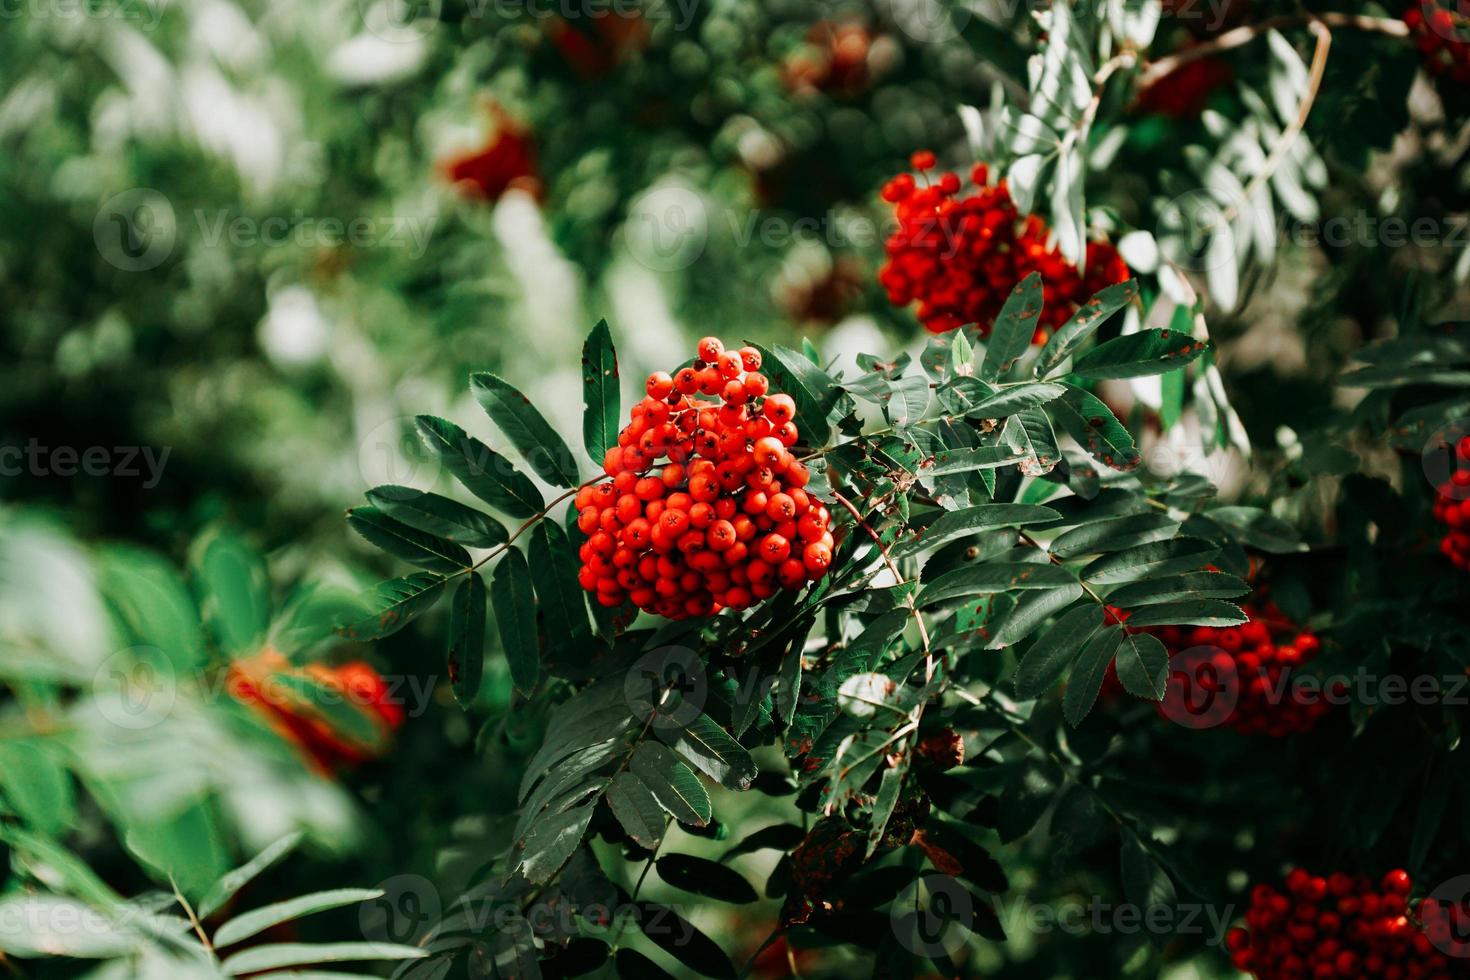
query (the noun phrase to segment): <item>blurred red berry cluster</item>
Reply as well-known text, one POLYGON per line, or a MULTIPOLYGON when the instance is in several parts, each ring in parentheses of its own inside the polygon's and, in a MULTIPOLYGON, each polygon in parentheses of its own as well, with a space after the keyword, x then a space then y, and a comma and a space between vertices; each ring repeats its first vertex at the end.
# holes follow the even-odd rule
POLYGON ((1470 82, 1470 3, 1465 0, 1416 0, 1404 11, 1403 20, 1408 25, 1428 71, 1436 76, 1447 75, 1457 82, 1470 82))
POLYGON ((589 538, 581 547, 580 584, 609 608, 629 601, 643 610, 672 619, 710 616, 725 608, 741 609, 774 594, 778 586, 794 590, 824 575, 833 557, 829 510, 805 492, 809 471, 789 450, 801 438, 794 420, 796 404, 788 394, 771 394, 755 347, 726 352, 718 338, 700 340, 695 362, 673 374, 658 371, 647 378, 646 397, 633 408, 631 420, 608 451, 604 466, 612 481, 584 488, 577 494, 578 526, 589 538), (664 457, 670 461, 655 471, 655 464, 664 457))
POLYGON ((279 651, 268 649, 256 655, 231 662, 227 677, 228 690, 236 699, 259 713, 281 736, 295 745, 319 772, 325 774, 380 757, 388 747, 390 734, 402 725, 406 714, 402 702, 393 696, 385 679, 370 665, 359 660, 335 666, 321 664, 293 665, 279 651), (334 724, 332 712, 324 709, 336 706, 363 714, 376 736, 367 740, 334 724), (321 693, 322 703, 317 705, 306 692, 314 688, 321 693), (306 685, 293 683, 293 679, 310 682, 306 685))
MULTIPOLYGON (((1310 978, 1384 977, 1405 980, 1446 978, 1464 975, 1411 916, 1408 897, 1413 887, 1409 874, 1401 870, 1391 871, 1375 884, 1367 876, 1335 873, 1323 878, 1297 868, 1289 873, 1282 889, 1259 883, 1253 888, 1245 927, 1232 929, 1225 938, 1234 966, 1264 980, 1306 980, 1310 978)), ((1419 906, 1425 923, 1441 923, 1447 940, 1449 927, 1442 907, 1428 900, 1419 906)))
POLYGON ((1440 551, 1461 570, 1470 570, 1470 436, 1464 436, 1455 444, 1456 468, 1448 480, 1439 487, 1438 496, 1433 509, 1435 519, 1445 524, 1448 529, 1440 543, 1440 551))
POLYGON ((972 192, 963 195, 961 179, 951 171, 929 178, 936 159, 931 151, 918 151, 910 161, 920 177, 904 172, 885 184, 881 197, 893 205, 898 226, 886 241, 887 261, 879 272, 879 280, 896 306, 918 302, 917 317, 930 332, 941 333, 976 323, 984 336, 1015 286, 1033 272, 1040 272, 1044 287, 1044 309, 1038 323, 1037 340, 1045 339, 1046 331, 1060 326, 1081 304, 1104 287, 1127 280, 1130 271, 1113 246, 1102 241, 1087 244, 1085 275, 1049 241, 1050 230, 1040 216, 1019 214, 1004 179, 990 186, 988 166, 980 164, 971 169, 972 192))
POLYGON ((440 162, 440 173, 465 196, 494 202, 514 186, 539 196, 541 187, 537 169, 535 145, 528 130, 495 104, 487 107, 494 126, 481 148, 455 155, 440 162))

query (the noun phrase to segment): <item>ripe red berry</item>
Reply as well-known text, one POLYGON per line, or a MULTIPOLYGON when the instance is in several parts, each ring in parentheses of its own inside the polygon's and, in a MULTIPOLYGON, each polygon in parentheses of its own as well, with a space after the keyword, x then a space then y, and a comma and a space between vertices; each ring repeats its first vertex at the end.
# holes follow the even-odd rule
POLYGON ((915 152, 911 156, 910 161, 912 168, 917 171, 926 171, 933 168, 936 164, 936 156, 931 150, 920 150, 915 152))
POLYGON ((674 384, 672 377, 666 372, 661 371, 650 374, 647 379, 645 389, 649 397, 660 400, 665 399, 673 392, 674 384))
POLYGON ((763 409, 765 417, 777 425, 794 420, 796 411, 794 399, 790 395, 778 394, 767 398, 763 409))
POLYGON ((699 359, 708 364, 715 363, 724 351, 723 343, 717 337, 704 337, 697 344, 697 352, 699 359))

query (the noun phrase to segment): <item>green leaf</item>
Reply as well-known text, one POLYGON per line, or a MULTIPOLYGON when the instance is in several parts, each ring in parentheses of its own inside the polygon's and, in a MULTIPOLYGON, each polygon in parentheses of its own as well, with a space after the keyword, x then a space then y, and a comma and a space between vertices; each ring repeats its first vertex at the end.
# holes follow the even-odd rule
POLYGON ((530 695, 540 679, 540 655, 536 621, 536 604, 526 557, 517 548, 511 547, 498 565, 492 578, 490 592, 497 627, 513 683, 523 695, 530 695))
POLYGON ((298 701, 298 710, 302 713, 322 719, 331 729, 334 736, 366 749, 377 750, 386 744, 387 730, 377 716, 351 699, 343 698, 338 690, 310 675, 284 672, 269 675, 269 681, 289 691, 298 701))
POLYGON ((1035 377, 1042 378, 1048 376, 1070 356, 1077 346, 1113 314, 1133 301, 1138 296, 1138 283, 1131 279, 1125 282, 1106 287, 1081 306, 1050 338, 1040 354, 1035 367, 1035 377))
POLYGON ((657 850, 664 837, 666 822, 664 812, 654 795, 646 784, 634 774, 624 771, 614 776, 606 791, 606 799, 611 810, 629 836, 638 844, 648 850, 657 850))
POLYGON ((206 919, 223 906, 241 889, 292 851, 301 841, 303 834, 298 831, 286 835, 266 847, 245 864, 230 871, 213 884, 197 904, 197 914, 202 919, 206 919))
POLYGON ((539 514, 544 506, 544 498, 533 482, 503 457, 453 423, 433 416, 421 415, 416 418, 417 431, 427 447, 466 489, 495 508, 512 517, 529 518, 539 514))
POLYGON ((701 771, 728 789, 746 790, 759 771, 754 760, 746 750, 708 716, 702 714, 685 728, 674 728, 664 725, 654 725, 657 736, 701 771))
POLYGON ((539 980, 542 976, 532 928, 527 919, 520 915, 509 915, 501 921, 492 942, 495 980, 539 980))
POLYGON ((1107 405, 1094 395, 1080 388, 1068 385, 1062 399, 1050 404, 1051 415, 1072 438, 1097 461, 1110 468, 1125 471, 1136 468, 1142 460, 1131 433, 1114 415, 1107 405))
POLYGON ((1127 633, 1124 637, 1116 655, 1116 673, 1124 688, 1133 695, 1160 702, 1164 697, 1168 675, 1169 654, 1160 640, 1148 633, 1127 633))
POLYGON ((767 826, 752 833, 722 855, 721 862, 728 862, 736 857, 764 850, 776 850, 784 852, 794 849, 806 836, 806 831, 794 824, 784 823, 767 826))
POLYGON ((717 980, 735 980, 736 972, 728 957, 718 945, 671 908, 649 902, 639 902, 634 905, 640 929, 649 940, 692 970, 694 975, 717 980))
POLYGON ((1026 592, 1018 597, 1015 605, 999 619, 988 625, 990 636, 986 649, 999 649, 1013 645, 1024 639, 1037 629, 1045 620, 1060 612, 1084 594, 1081 587, 1074 582, 1068 586, 1041 591, 1026 592))
POLYGON ((1094 634, 1083 648, 1069 676, 1063 700, 1064 715, 1069 723, 1076 727, 1087 716, 1096 700, 1108 668, 1123 637, 1121 629, 1107 629, 1094 634))
POLYGON ((1029 589, 1052 589, 1076 584, 1077 579, 1073 573, 1056 565, 1027 562, 962 567, 945 573, 924 587, 917 598, 917 605, 922 607, 960 596, 1006 592, 1029 589))
POLYGON ((954 332, 951 350, 951 367, 955 375, 962 376, 974 375, 974 349, 964 331, 954 332))
POLYGON ((1158 512, 1145 513, 1101 520, 1079 526, 1057 537, 1051 544, 1049 552, 1058 558, 1069 559, 1083 555, 1105 553, 1173 537, 1179 525, 1169 514, 1158 512))
POLYGON ((1059 767, 1050 759, 1027 755, 1012 770, 1000 798, 997 829, 1002 841, 1008 843, 1025 836, 1036 824, 1063 786, 1064 776, 1059 767))
POLYGON ((1024 455, 1018 466, 1023 474, 1029 476, 1043 475, 1053 469, 1062 460, 1057 444, 1055 434, 1047 414, 1039 408, 1030 408, 1021 411, 1007 419, 1002 434, 1008 444, 1016 451, 1024 455))
POLYGON ((96 909, 110 909, 122 903, 122 898, 109 886, 79 857, 48 838, 8 823, 0 822, 0 840, 13 851, 10 859, 18 873, 26 875, 53 891, 64 891, 84 900, 96 909))
POLYGON ((222 924, 214 934, 212 941, 216 948, 227 947, 282 923, 320 912, 374 900, 384 895, 383 891, 375 889, 354 889, 350 888, 318 892, 265 906, 242 914, 222 924))
POLYGON ((885 407, 885 415, 890 422, 897 426, 911 425, 924 417, 931 400, 930 382, 927 376, 920 372, 913 372, 902 377, 891 385, 891 396, 885 407))
POLYGON ((382 485, 369 490, 366 495, 368 501, 390 517, 413 528, 467 547, 490 548, 508 541, 508 533, 504 526, 490 516, 456 501, 438 494, 396 485, 382 485))
POLYGON ((136 932, 77 899, 55 895, 13 894, 0 899, 0 952, 21 958, 62 956, 74 959, 114 959, 135 952, 142 944, 142 939, 136 932))
POLYGON ((376 640, 391 635, 401 629, 432 606, 439 597, 447 580, 442 575, 420 572, 378 584, 371 593, 363 597, 361 605, 367 613, 337 627, 337 631, 347 638, 362 641, 376 640))
POLYGON ((553 878, 580 844, 596 806, 590 803, 559 813, 547 815, 534 823, 529 834, 517 846, 522 850, 518 866, 521 873, 534 885, 544 884, 553 878))
POLYGON ((478 573, 472 572, 466 576, 454 595, 451 607, 447 669, 455 698, 462 707, 469 708, 473 703, 479 690, 482 677, 486 628, 486 588, 478 573))
MULTIPOLYGON (((1156 860, 1150 856, 1132 830, 1125 828, 1122 833, 1120 857, 1124 893, 1129 902, 1145 916, 1150 916, 1152 908, 1159 907, 1172 911, 1177 903, 1177 894, 1169 876, 1156 860)), ((1161 946, 1168 937, 1160 935, 1153 937, 1155 944, 1161 946)))
POLYGON ((580 479, 573 454, 562 438, 525 396, 511 384, 490 372, 479 372, 471 376, 471 391, 485 412, 516 448, 531 469, 549 483, 566 488, 578 487, 580 479))
POLYGON ((1089 582, 1103 584, 1126 582, 1166 573, 1200 568, 1219 552, 1219 547, 1201 538, 1179 537, 1164 541, 1152 542, 1100 557, 1083 569, 1082 577, 1089 582))
POLYGON ((890 551, 895 560, 925 550, 931 550, 949 542, 968 535, 995 528, 1048 522, 1059 519, 1061 515, 1049 507, 1031 504, 985 504, 944 513, 927 526, 913 530, 914 537, 899 540, 890 551))
POLYGON ((583 593, 577 578, 578 570, 576 552, 568 540, 565 532, 554 521, 542 520, 533 530, 530 548, 530 575, 548 631, 548 639, 556 646, 587 638, 591 634, 583 593))
POLYGON ((648 957, 628 947, 624 947, 617 950, 615 957, 617 976, 622 980, 674 980, 672 975, 663 970, 648 957))
POLYGON ((161 650, 180 676, 204 661, 206 652, 199 618, 192 599, 173 567, 154 554, 140 549, 118 547, 105 550, 97 561, 102 592, 117 611, 125 627, 137 642, 155 646, 161 650))
POLYGON ((1019 463, 1027 458, 1024 454, 1003 446, 984 446, 970 449, 958 449, 942 451, 920 464, 919 476, 934 477, 978 470, 996 468, 1019 463))
POLYGON ((1002 308, 989 335, 986 351, 979 373, 981 380, 996 381, 1008 374, 1029 349, 1035 336, 1043 299, 1042 279, 1039 272, 1033 272, 1015 287, 1002 308))
POLYGON ((784 392, 793 398, 797 406, 796 422, 804 443, 813 446, 823 446, 830 436, 830 426, 826 418, 841 394, 841 390, 829 375, 800 353, 778 345, 767 348, 756 345, 762 354, 762 370, 770 379, 772 392, 784 392))
POLYGON ((1066 390, 1063 385, 1044 382, 1029 382, 1005 387, 967 407, 964 414, 972 418, 995 419, 1014 415, 1026 409, 1041 406, 1062 396, 1066 390))
POLYGON ((1198 571, 1145 580, 1121 586, 1109 593, 1107 597, 1109 604, 1130 608, 1190 598, 1232 598, 1247 594, 1250 590, 1249 585, 1237 576, 1215 571, 1198 571))
POLYGON ((905 753, 900 759, 897 765, 885 769, 880 779, 878 791, 874 799, 871 823, 868 830, 864 856, 865 860, 871 858, 881 844, 888 824, 902 791, 909 765, 911 754, 905 753))
POLYGON ((0 739, 0 786, 4 799, 22 819, 24 823, 49 836, 59 835, 74 825, 76 818, 76 804, 71 778, 67 771, 61 746, 53 739, 42 737, 0 739))
POLYGON ((1103 609, 1093 602, 1069 611, 1033 643, 1020 663, 1015 674, 1014 683, 1017 697, 1023 700, 1030 700, 1041 696, 1058 680, 1083 648, 1087 641, 1102 625, 1104 618, 1103 609))
POLYGON ((707 792, 696 775, 667 748, 655 742, 643 741, 635 751, 629 764, 629 769, 644 782, 662 807, 679 822, 702 827, 708 824, 712 815, 711 803, 707 792))
POLYGON ((1148 605, 1132 613, 1128 620, 1129 627, 1143 627, 1165 625, 1188 625, 1212 627, 1226 627, 1238 625, 1248 622, 1248 618, 1235 604, 1216 598, 1191 598, 1183 600, 1148 605))
POLYGON ((606 320, 599 320, 584 343, 582 355, 582 377, 584 406, 583 421, 584 444, 588 454, 595 466, 601 467, 608 449, 617 444, 620 403, 619 372, 616 352, 606 320))
POLYGON ((1146 329, 1105 341, 1074 362, 1073 374, 1090 379, 1127 378, 1162 374, 1176 369, 1200 357, 1208 347, 1208 343, 1183 332, 1167 329, 1146 329))
POLYGON ((225 959, 220 968, 227 974, 237 976, 278 968, 350 961, 396 961, 420 959, 428 955, 426 951, 417 947, 389 943, 367 942, 344 942, 323 944, 286 943, 261 945, 240 952, 225 959))
POLYGON ((756 901, 758 896, 754 888, 739 874, 727 866, 704 858, 681 854, 667 854, 655 861, 659 876, 669 885, 691 893, 735 904, 743 904, 756 901))
POLYGON ((468 553, 463 547, 394 520, 375 507, 365 506, 350 509, 347 513, 348 524, 361 536, 370 543, 396 556, 425 568, 430 571, 451 574, 471 567, 472 561, 468 553))
POLYGON ((265 563, 260 554, 235 535, 216 529, 201 535, 190 548, 190 564, 196 584, 196 594, 203 617, 224 652, 236 655, 258 651, 270 624, 271 612, 270 582, 265 563))

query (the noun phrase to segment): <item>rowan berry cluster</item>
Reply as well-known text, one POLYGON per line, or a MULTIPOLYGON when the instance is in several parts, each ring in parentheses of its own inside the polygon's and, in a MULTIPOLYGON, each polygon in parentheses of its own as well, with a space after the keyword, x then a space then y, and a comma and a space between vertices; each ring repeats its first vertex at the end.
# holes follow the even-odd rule
POLYGON ((1456 469, 1441 487, 1433 511, 1434 518, 1447 526, 1448 530, 1440 543, 1440 550, 1451 562, 1461 569, 1470 570, 1470 435, 1458 439, 1455 449, 1456 469))
MULTIPOLYGON (((1456 974, 1448 957, 1435 944, 1428 933, 1411 919, 1408 897, 1412 887, 1410 876, 1400 869, 1387 873, 1376 885, 1367 876, 1336 873, 1321 878, 1298 868, 1289 873, 1281 890, 1263 883, 1253 888, 1245 926, 1226 933, 1226 945, 1235 966, 1264 980, 1305 980, 1309 978, 1355 977, 1430 978, 1447 978, 1456 974)), ((1421 903, 1421 914, 1431 908, 1443 911, 1435 902, 1421 903)), ((1435 918, 1448 930, 1448 920, 1435 918)))
POLYGON ((725 350, 719 340, 708 336, 698 343, 697 360, 672 375, 658 371, 647 378, 646 393, 603 462, 611 481, 584 488, 577 494, 578 526, 589 538, 581 547, 580 584, 608 608, 630 601, 643 610, 671 619, 711 616, 724 608, 743 609, 774 594, 777 588, 797 589, 827 573, 833 550, 829 510, 805 491, 810 472, 790 451, 801 437, 794 420, 796 404, 788 394, 770 394, 758 349, 725 350))
POLYGON ((1413 0, 1402 16, 1408 26, 1428 71, 1435 76, 1448 74, 1455 82, 1470 83, 1470 5, 1461 0, 1452 0, 1449 6, 1437 4, 1426 14, 1424 0, 1413 0))
POLYGON ((337 769, 352 767, 379 756, 388 748, 390 734, 403 724, 406 712, 401 701, 394 697, 388 683, 371 665, 358 660, 334 666, 313 663, 298 668, 273 648, 252 656, 231 662, 227 676, 227 688, 234 698, 258 713, 282 737, 296 746, 319 773, 328 774, 337 769), (332 725, 332 715, 303 695, 294 680, 307 680, 321 690, 322 696, 361 712, 370 720, 378 736, 369 744, 332 725))
POLYGON ((1200 692, 1187 690, 1190 686, 1205 688, 1205 694, 1214 696, 1229 712, 1224 721, 1241 734, 1279 737, 1311 731, 1333 703, 1315 688, 1309 698, 1290 679, 1317 655, 1321 643, 1310 631, 1298 629, 1268 600, 1259 605, 1247 603, 1241 606, 1250 621, 1235 627, 1164 626, 1152 630, 1174 658, 1179 652, 1200 648, 1213 648, 1207 670, 1192 664, 1193 670, 1171 672, 1164 707, 1198 702, 1200 692))
POLYGON ((982 335, 988 334, 995 318, 1016 285, 1034 271, 1042 274, 1044 308, 1038 322, 1037 340, 1062 324, 1080 305, 1104 287, 1127 280, 1130 271, 1110 243, 1094 242, 1087 246, 1085 276, 1049 240, 1049 230, 1040 216, 1019 214, 1004 179, 991 186, 988 167, 978 163, 971 171, 972 192, 961 197, 961 178, 948 171, 931 180, 928 173, 936 166, 933 152, 919 150, 910 161, 923 183, 907 172, 885 183, 880 196, 894 206, 898 227, 886 241, 887 261, 879 272, 879 281, 896 307, 918 301, 917 316, 927 330, 938 334, 976 323, 982 335))

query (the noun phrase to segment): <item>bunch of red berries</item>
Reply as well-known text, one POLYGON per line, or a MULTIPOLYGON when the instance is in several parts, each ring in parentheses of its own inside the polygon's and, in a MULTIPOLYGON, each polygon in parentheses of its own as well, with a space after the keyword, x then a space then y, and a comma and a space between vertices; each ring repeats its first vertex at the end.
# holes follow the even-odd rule
POLYGON ((1448 531, 1440 543, 1440 551, 1460 569, 1470 569, 1470 436, 1462 436, 1454 445, 1454 469, 1447 480, 1439 487, 1439 495, 1433 510, 1434 517, 1448 526, 1448 531))
POLYGON ((912 174, 900 174, 883 186, 882 199, 894 205, 898 227, 886 242, 888 260, 879 272, 879 281, 897 307, 918 301, 917 317, 930 332, 941 333, 976 323, 984 336, 1014 288, 1033 271, 1042 274, 1044 308, 1038 323, 1037 340, 1062 324, 1080 305, 1104 287, 1127 280, 1130 271, 1111 244, 1096 241, 1087 245, 1085 276, 1048 241, 1049 231, 1044 221, 1035 215, 1020 216, 1004 180, 990 186, 988 166, 979 163, 972 170, 973 193, 961 197, 961 178, 947 171, 930 182, 926 173, 936 165, 934 153, 920 150, 911 157, 912 166, 925 177, 921 187, 912 174))
POLYGON ((1470 3, 1465 0, 1453 0, 1448 7, 1441 3, 1427 3, 1423 0, 1415 0, 1403 13, 1403 20, 1409 27, 1428 71, 1436 76, 1447 74, 1457 82, 1470 82, 1470 3))
MULTIPOLYGON (((1299 669, 1314 659, 1321 646, 1316 636, 1293 625, 1271 601, 1259 605, 1245 604, 1241 607, 1250 621, 1232 628, 1167 626, 1151 630, 1170 652, 1172 668, 1161 709, 1173 719, 1189 724, 1191 717, 1211 723, 1225 723, 1241 734, 1278 737, 1310 731, 1333 705, 1322 688, 1302 689, 1291 681, 1299 669), (1185 652, 1185 660, 1175 659, 1185 652)), ((1330 693, 1341 694, 1340 685, 1330 693)))
POLYGON ((828 509, 804 491, 810 472, 789 450, 801 437, 794 420, 796 402, 787 394, 770 394, 759 351, 751 347, 728 353, 716 337, 700 340, 697 360, 672 376, 658 371, 647 378, 645 398, 632 408, 631 420, 605 458, 604 470, 613 480, 583 489, 577 494, 578 526, 589 538, 581 547, 580 584, 608 608, 630 601, 643 610, 672 619, 710 616, 725 608, 742 609, 775 593, 777 586, 794 590, 826 574, 834 550, 828 509))
MULTIPOLYGON (((1390 871, 1375 885, 1365 876, 1334 873, 1324 879, 1297 868, 1288 874, 1283 891, 1262 883, 1253 888, 1245 927, 1232 929, 1225 938, 1234 966, 1264 980, 1300 980, 1336 977, 1448 978, 1452 973, 1450 960, 1409 916, 1408 896, 1413 882, 1403 870, 1390 871)), ((1420 909, 1439 907, 1427 901, 1420 909)))

